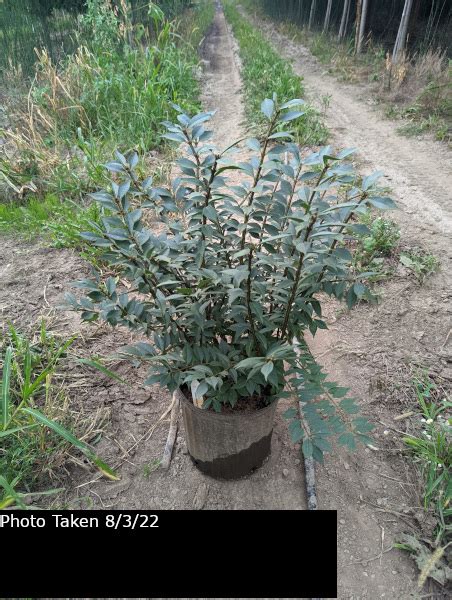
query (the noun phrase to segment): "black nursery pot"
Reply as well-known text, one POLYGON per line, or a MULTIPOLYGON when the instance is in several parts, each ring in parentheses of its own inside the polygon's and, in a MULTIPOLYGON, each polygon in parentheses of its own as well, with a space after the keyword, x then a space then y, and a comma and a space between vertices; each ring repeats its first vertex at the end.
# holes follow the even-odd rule
POLYGON ((183 395, 182 409, 188 449, 190 456, 199 470, 212 477, 222 479, 237 479, 248 475, 261 466, 271 451, 271 441, 277 401, 273 401, 269 406, 254 412, 237 414, 224 414, 198 408, 183 395))

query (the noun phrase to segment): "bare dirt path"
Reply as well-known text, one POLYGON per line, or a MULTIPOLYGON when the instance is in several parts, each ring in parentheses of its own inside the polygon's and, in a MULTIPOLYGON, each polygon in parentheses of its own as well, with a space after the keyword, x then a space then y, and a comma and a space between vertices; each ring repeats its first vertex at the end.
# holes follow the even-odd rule
POLYGON ((322 97, 329 96, 329 108, 326 112, 326 122, 332 133, 333 139, 342 145, 360 148, 363 162, 368 169, 383 170, 389 185, 407 214, 414 215, 410 219, 435 228, 440 232, 451 235, 452 229, 452 153, 446 145, 429 139, 407 138, 396 133, 397 124, 392 121, 383 119, 377 111, 360 98, 367 93, 367 89, 358 85, 340 83, 332 76, 325 73, 323 67, 306 47, 287 38, 266 22, 258 21, 259 25, 282 55, 292 61, 295 72, 303 78, 309 93, 320 106, 322 97))

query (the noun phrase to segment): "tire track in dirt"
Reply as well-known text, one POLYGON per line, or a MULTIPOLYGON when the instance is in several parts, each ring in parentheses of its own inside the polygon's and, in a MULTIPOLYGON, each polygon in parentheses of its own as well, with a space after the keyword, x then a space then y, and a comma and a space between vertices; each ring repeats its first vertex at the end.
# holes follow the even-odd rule
POLYGON ((201 98, 203 106, 206 110, 213 110, 217 111, 210 123, 211 128, 213 129, 215 142, 221 147, 226 147, 244 135, 243 124, 245 119, 241 88, 240 63, 233 38, 230 32, 221 6, 217 2, 217 8, 213 22, 202 48, 202 56, 204 60, 203 84, 201 98))
POLYGON ((324 68, 304 45, 293 42, 266 23, 259 22, 259 26, 283 56, 292 61, 295 72, 303 78, 309 90, 317 99, 319 106, 322 96, 329 96, 329 110, 326 111, 325 120, 333 135, 333 141, 339 141, 341 146, 356 147, 361 150, 361 157, 367 170, 380 170, 384 172, 387 184, 390 186, 400 205, 410 216, 410 221, 419 220, 421 224, 434 227, 441 233, 450 234, 452 230, 452 153, 445 144, 426 139, 411 139, 398 135, 395 130, 397 126, 393 121, 382 119, 376 110, 366 105, 359 97, 363 90, 359 85, 346 85, 339 82, 331 76, 324 73, 324 68))

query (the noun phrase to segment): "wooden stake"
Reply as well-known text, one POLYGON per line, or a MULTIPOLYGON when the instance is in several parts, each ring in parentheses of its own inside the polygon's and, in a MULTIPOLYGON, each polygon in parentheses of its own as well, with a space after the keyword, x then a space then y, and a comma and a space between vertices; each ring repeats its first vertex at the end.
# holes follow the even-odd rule
POLYGON ((181 392, 177 389, 173 394, 172 407, 171 411, 170 426, 166 443, 162 459, 160 466, 163 469, 168 469, 171 461, 174 444, 177 436, 179 412, 180 412, 180 396, 181 392))

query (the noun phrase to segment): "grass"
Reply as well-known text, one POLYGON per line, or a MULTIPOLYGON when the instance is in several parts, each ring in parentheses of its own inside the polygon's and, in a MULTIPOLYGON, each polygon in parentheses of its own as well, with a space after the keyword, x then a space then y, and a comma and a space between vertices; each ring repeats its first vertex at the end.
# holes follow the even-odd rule
MULTIPOLYGON (((0 437, 2 441, 0 452, 0 489, 4 492, 0 499, 0 507, 4 508, 13 505, 26 509, 25 497, 43 492, 34 492, 54 469, 64 463, 69 450, 73 447, 89 458, 109 479, 117 479, 116 474, 98 458, 87 444, 72 433, 73 423, 68 409, 69 399, 63 382, 59 379, 57 370, 66 357, 69 349, 75 338, 64 340, 50 332, 43 319, 38 328, 27 338, 11 324, 0 337, 0 360, 2 368, 0 383, 0 437)), ((87 432, 77 431, 79 435, 87 432)), ((55 490, 46 491, 52 494, 55 490)))
POLYGON ((25 202, 13 201, 7 204, 0 203, 0 234, 14 234, 19 235, 26 240, 32 240, 39 237, 52 246, 58 248, 72 248, 80 251, 85 259, 95 262, 96 256, 92 251, 87 249, 83 241, 80 237, 80 232, 93 230, 92 223, 100 223, 100 211, 96 202, 87 206, 83 206, 70 200, 60 201, 56 195, 48 194, 43 198, 29 197, 25 202))
MULTIPOLYGON (((0 146, 0 233, 18 234, 29 239, 40 236, 54 246, 84 249, 78 233, 91 229, 90 221, 98 221, 100 215, 96 206, 87 206, 84 198, 87 193, 102 186, 104 182, 103 163, 111 159, 114 148, 138 150, 148 166, 150 162, 158 180, 163 170, 150 150, 162 145, 160 122, 176 115, 172 103, 179 104, 188 110, 196 111, 199 107, 200 87, 196 70, 198 62, 198 47, 214 15, 214 4, 209 0, 203 0, 192 8, 186 9, 181 20, 169 22, 164 20, 154 22, 154 35, 133 29, 132 36, 122 34, 117 21, 104 4, 89 46, 80 45, 74 54, 61 63, 55 63, 46 49, 40 52, 34 81, 27 92, 19 81, 13 86, 17 93, 9 99, 8 113, 14 127, 0 132, 7 142, 0 146), (110 40, 107 46, 99 43, 106 37, 110 40)), ((180 10, 189 3, 183 0, 177 3, 180 10)), ((91 260, 95 256, 84 254, 91 260)))
MULTIPOLYGON (((224 3, 225 14, 232 27, 234 35, 238 41, 242 63, 242 69, 241 73, 245 88, 246 110, 247 119, 251 126, 260 126, 262 121, 256 122, 256 115, 260 115, 260 104, 266 98, 271 98, 274 92, 280 98, 303 98, 304 94, 302 79, 295 74, 289 62, 280 57, 263 35, 252 26, 239 12, 233 3, 228 1, 224 3)), ((297 120, 297 125, 293 127, 293 132, 298 142, 307 145, 320 145, 326 142, 328 135, 328 131, 318 112, 307 104, 303 109, 305 113, 304 117, 297 120)))
POLYGON ((361 216, 360 221, 360 225, 365 227, 366 231, 358 236, 358 241, 353 251, 353 261, 355 270, 359 272, 367 272, 371 271, 373 274, 369 279, 370 282, 375 282, 390 277, 393 271, 393 268, 388 260, 393 257, 397 249, 400 237, 400 231, 398 226, 394 221, 380 216, 376 218, 374 212, 369 212, 361 216))
MULTIPOLYGON (((23 196, 31 191, 39 195, 49 192, 76 198, 101 184, 99 166, 109 158, 116 147, 125 152, 135 148, 142 156, 161 145, 160 121, 175 117, 174 102, 190 112, 199 109, 199 83, 196 70, 198 62, 197 46, 213 15, 213 4, 208 0, 204 0, 187 12, 185 22, 158 20, 151 34, 147 29, 120 27, 111 9, 103 5, 93 36, 94 41, 83 43, 82 30, 78 49, 62 63, 56 63, 46 49, 39 51, 36 74, 30 89, 12 97, 6 107, 12 126, 0 133, 7 141, 0 148, 0 177, 4 184, 4 198, 12 194, 23 196), (109 39, 109 44, 99 44, 103 38, 109 39)), ((95 20, 98 3, 92 3, 95 20)))
POLYGON ((445 390, 432 382, 427 373, 423 373, 414 380, 414 386, 417 402, 418 412, 413 423, 415 431, 402 439, 408 450, 419 473, 419 478, 422 488, 421 492, 424 509, 434 516, 434 525, 430 535, 426 540, 425 531, 419 539, 413 535, 404 535, 396 546, 412 553, 421 571, 418 584, 421 589, 428 577, 432 577, 435 581, 443 586, 447 585, 447 565, 452 553, 449 549, 452 543, 452 476, 452 403, 445 390))

